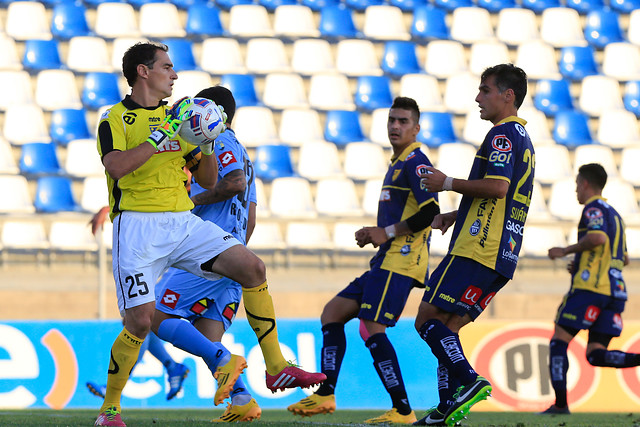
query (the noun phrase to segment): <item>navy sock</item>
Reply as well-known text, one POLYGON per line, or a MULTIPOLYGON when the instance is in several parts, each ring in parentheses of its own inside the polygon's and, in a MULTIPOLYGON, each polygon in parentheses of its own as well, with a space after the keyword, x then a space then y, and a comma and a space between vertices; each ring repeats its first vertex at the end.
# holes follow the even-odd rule
POLYGON ((468 385, 475 381, 478 375, 469 363, 464 354, 458 336, 453 332, 439 320, 435 319, 430 319, 422 325, 419 331, 419 335, 430 347, 434 355, 448 370, 449 374, 459 379, 461 385, 468 385))
POLYGON ((569 366, 567 354, 568 343, 564 341, 556 339, 551 339, 549 347, 549 366, 552 386, 556 395, 556 406, 562 408, 567 407, 567 381, 566 376, 569 366))
POLYGON ((316 392, 318 395, 325 396, 334 394, 341 366, 346 349, 346 338, 344 330, 344 324, 337 322, 327 324, 322 327, 323 337, 323 346, 321 352, 321 372, 325 374, 327 378, 321 385, 316 392))
POLYGON ((385 333, 376 333, 368 338, 365 344, 372 356, 374 361, 374 366, 384 386, 391 398, 393 407, 396 408, 401 415, 408 415, 411 411, 408 399, 396 353, 390 341, 385 333))
POLYGON ((628 353, 616 350, 597 349, 592 351, 591 351, 587 357, 589 363, 594 366, 604 367, 625 368, 639 366, 640 364, 640 354, 632 353, 628 353))
POLYGON ((175 367, 176 363, 171 357, 166 350, 164 345, 164 341, 159 338, 151 331, 147 336, 148 346, 148 351, 164 365, 167 370, 169 370, 175 367))
POLYGON ((440 413, 445 414, 449 408, 453 405, 454 401, 453 395, 454 395, 460 385, 460 381, 456 377, 451 375, 446 367, 440 362, 437 369, 437 381, 439 400, 440 400, 437 408, 440 413))

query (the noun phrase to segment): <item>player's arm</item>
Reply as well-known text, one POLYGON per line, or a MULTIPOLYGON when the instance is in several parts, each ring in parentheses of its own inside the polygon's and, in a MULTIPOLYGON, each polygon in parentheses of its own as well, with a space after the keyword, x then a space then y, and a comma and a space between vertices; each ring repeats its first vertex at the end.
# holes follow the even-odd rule
POLYGON ((203 152, 198 162, 197 168, 191 170, 196 181, 199 185, 208 190, 212 190, 216 187, 218 179, 218 166, 214 155, 205 155, 203 152))
POLYGON ((100 124, 98 130, 98 137, 103 153, 102 161, 106 171, 115 181, 136 170, 146 162, 156 152, 156 148, 149 143, 143 143, 131 149, 122 151, 116 148, 125 146, 124 139, 124 132, 113 132, 110 124, 108 120, 103 120, 100 124))
POLYGON ((442 171, 428 165, 427 169, 430 173, 421 175, 422 182, 426 189, 431 192, 439 192, 445 190, 454 191, 467 196, 481 198, 496 198, 500 199, 506 197, 509 187, 509 181, 503 179, 487 178, 473 180, 459 179, 446 176, 442 171))
MULTIPOLYGON (((219 181, 215 184, 214 188, 200 193, 191 197, 192 202, 196 205, 203 205, 215 203, 230 199, 239 194, 242 194, 245 190, 247 185, 245 172, 241 169, 235 169, 227 174, 219 181)), ((196 172, 201 171, 199 166, 196 172)), ((202 185, 199 180, 196 181, 201 185, 202 185)), ((204 156, 208 158, 213 156, 204 156)))
POLYGON ((582 252, 594 249, 598 246, 604 245, 607 241, 606 233, 599 231, 594 232, 587 232, 577 243, 564 247, 554 247, 548 250, 548 254, 549 258, 554 259, 559 258, 574 253, 582 252))
POLYGON ((249 206, 248 215, 248 221, 246 235, 246 243, 248 244, 250 238, 255 228, 256 223, 256 219, 257 205, 255 202, 250 202, 249 206))

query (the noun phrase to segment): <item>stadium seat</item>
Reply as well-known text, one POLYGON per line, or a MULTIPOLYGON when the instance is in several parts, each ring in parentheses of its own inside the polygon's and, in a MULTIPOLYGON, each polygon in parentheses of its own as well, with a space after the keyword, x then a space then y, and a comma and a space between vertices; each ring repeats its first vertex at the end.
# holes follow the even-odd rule
POLYGON ((307 6, 296 4, 284 4, 275 8, 274 19, 274 32, 277 37, 284 38, 318 37, 320 33, 314 21, 313 11, 307 6))
POLYGON ((130 3, 108 2, 97 5, 96 12, 95 31, 97 35, 101 36, 108 39, 122 37, 136 37, 140 36, 140 32, 136 15, 133 7, 130 3))
POLYGON ((376 178, 365 181, 363 195, 363 200, 362 204, 365 215, 369 216, 376 217, 377 215, 378 208, 383 181, 382 177, 376 178))
POLYGON ((362 130, 358 111, 338 110, 329 110, 326 115, 324 134, 325 140, 332 142, 339 146, 344 146, 351 142, 356 142, 366 140, 362 130))
POLYGON ((163 3, 148 3, 141 6, 139 12, 139 19, 140 31, 143 36, 154 38, 169 38, 173 37, 180 38, 185 36, 186 32, 181 23, 182 21, 178 13, 178 9, 174 4, 162 2, 163 3))
POLYGON ((49 235, 50 250, 52 251, 50 257, 55 258, 55 252, 76 252, 85 253, 97 251, 98 247, 96 239, 91 232, 91 228, 87 221, 74 220, 56 220, 51 223, 49 235))
POLYGON ((187 20, 185 26, 185 30, 188 37, 200 40, 205 40, 209 38, 222 36, 225 32, 221 21, 219 9, 213 3, 195 3, 188 8, 187 13, 187 20))
POLYGON ((337 218, 344 217, 362 217, 363 211, 359 203, 355 184, 351 179, 345 178, 323 178, 318 181, 316 191, 315 204, 316 210, 319 215, 337 218))
POLYGON ((251 38, 254 37, 272 37, 274 33, 267 9, 263 6, 258 4, 243 4, 232 6, 230 10, 228 30, 231 36, 251 38))
POLYGON ((18 55, 17 50, 16 44, 13 38, 0 33, 0 70, 15 71, 22 70, 23 67, 18 55))
POLYGON ((309 85, 309 103, 312 108, 322 110, 351 110, 355 108, 350 89, 348 78, 344 74, 331 73, 326 74, 316 74, 312 75, 309 85))
POLYGON ((105 39, 99 37, 87 36, 71 37, 68 47, 68 52, 66 64, 72 71, 80 73, 97 71, 102 72, 110 72, 112 68, 107 46, 105 39))
POLYGON ((353 38, 357 37, 359 33, 354 22, 351 9, 341 4, 325 6, 321 9, 320 14, 319 30, 322 37, 330 40, 334 40, 346 38, 353 38))
POLYGON ((35 212, 27 180, 23 175, 0 175, 0 212, 8 214, 29 214, 35 212))
POLYGON ((577 218, 580 218, 583 206, 578 203, 576 196, 575 189, 576 185, 575 178, 569 178, 567 179, 558 181, 552 184, 548 203, 549 211, 553 216, 563 220, 567 220, 575 222, 577 218))
POLYGON ((22 105, 9 105, 6 110, 4 119, 3 132, 4 137, 13 145, 20 145, 31 142, 49 142, 50 139, 43 111, 40 107, 34 104, 26 104, 22 105))
POLYGON ((341 221, 336 222, 333 227, 333 236, 332 263, 334 267, 338 267, 343 264, 347 265, 348 259, 345 255, 359 255, 369 257, 376 253, 377 249, 370 245, 360 248, 354 238, 356 232, 363 227, 362 222, 355 222, 351 219, 349 222, 341 221))
POLYGON ((276 178, 286 177, 290 177, 294 175, 291 154, 291 148, 286 145, 263 145, 256 147, 253 160, 254 170, 257 177, 264 181, 271 181, 276 178))
POLYGON ((624 92, 623 99, 624 108, 630 111, 636 115, 636 117, 640 117, 640 80, 635 81, 631 81, 626 83, 624 88, 624 92))
POLYGON ((540 36, 536 19, 535 13, 529 9, 517 8, 502 9, 498 13, 498 21, 496 29, 496 35, 498 40, 512 46, 517 46, 523 43, 538 40, 540 36))
POLYGON ((310 8, 315 12, 320 12, 326 8, 335 6, 340 4, 340 0, 302 0, 300 3, 310 8))
POLYGON ((30 75, 25 71, 0 71, 0 79, 3 83, 3 88, 0 92, 0 111, 4 111, 11 105, 19 105, 33 103, 34 99, 30 75))
POLYGON ((486 135, 493 125, 490 121, 480 119, 480 114, 476 111, 468 111, 465 116, 461 140, 477 147, 481 145, 486 135))
POLYGON ((389 78, 385 76, 361 76, 357 78, 356 91, 354 97, 356 106, 359 110, 364 111, 369 113, 378 108, 390 108, 393 102, 393 97, 391 91, 391 82, 389 78))
POLYGON ((86 17, 86 9, 82 4, 74 3, 60 3, 53 8, 51 26, 51 33, 56 39, 67 40, 76 36, 87 36, 90 32, 86 17))
POLYGON ((534 104, 536 108, 544 113, 548 116, 553 117, 560 111, 569 109, 573 109, 573 104, 570 92, 569 82, 564 79, 540 79, 536 84, 534 100, 534 104))
POLYGON ((640 145, 640 132, 637 119, 632 112, 625 110, 609 110, 602 113, 599 119, 597 138, 600 143, 616 149, 636 145, 640 145))
POLYGON ((230 38, 206 38, 201 45, 201 50, 200 65, 203 70, 213 74, 242 74, 246 73, 246 69, 244 60, 241 54, 240 44, 237 40, 230 38))
POLYGON ((578 105, 580 109, 591 116, 600 116, 604 111, 623 108, 622 97, 620 91, 620 83, 614 78, 602 75, 586 76, 582 81, 580 93, 578 101, 578 105))
POLYGON ((81 108, 79 109, 60 109, 52 111, 51 116, 50 134, 53 141, 59 145, 65 146, 71 141, 75 139, 87 139, 91 137, 88 127, 87 116, 87 111, 81 108))
POLYGON ((563 47, 560 52, 559 70, 563 77, 576 81, 580 81, 586 76, 598 74, 598 67, 596 63, 593 47, 589 46, 569 46, 567 47, 563 47))
POLYGON ((322 141, 311 141, 302 144, 300 148, 297 168, 299 175, 311 181, 330 178, 341 178, 344 174, 340 163, 337 145, 322 141))
POLYGON ((535 177, 536 181, 546 185, 565 179, 573 178, 573 169, 568 148, 562 145, 554 144, 548 145, 536 146, 535 152, 536 156, 536 162, 535 177))
POLYGON ((640 169, 638 165, 640 161, 640 146, 631 146, 623 149, 620 158, 621 158, 620 165, 620 177, 635 186, 640 186, 640 169))
POLYGON ((95 139, 78 139, 68 142, 66 153, 67 152, 64 169, 67 175, 76 178, 86 178, 92 176, 100 176, 104 177, 104 167, 96 148, 96 143, 95 139))
POLYGON ((413 18, 410 33, 413 38, 424 40, 433 40, 448 39, 450 34, 449 29, 446 23, 446 11, 429 4, 424 6, 420 6, 415 9, 413 13, 413 18))
POLYGON ((185 38, 171 38, 169 39, 163 39, 161 42, 168 46, 171 60, 173 64, 173 67, 176 72, 194 70, 198 68, 196 64, 193 52, 193 46, 191 41, 185 38))
POLYGON ((234 6, 239 5, 251 5, 255 3, 254 0, 218 0, 214 3, 223 10, 228 11, 234 6))
POLYGON ((640 1, 636 0, 610 0, 609 4, 612 9, 620 13, 624 14, 628 14, 640 9, 640 1))
POLYGON ((260 218, 266 218, 270 216, 268 205, 268 201, 265 190, 263 182, 259 178, 255 178, 256 195, 257 203, 257 210, 256 215, 260 218))
POLYGON ((258 0, 258 4, 264 6, 271 15, 276 11, 278 7, 286 5, 288 6, 292 5, 296 5, 298 4, 297 0, 258 0))
POLYGON ((254 106, 259 105, 259 102, 255 87, 255 77, 250 74, 225 74, 221 76, 220 85, 221 85, 227 88, 232 92, 235 99, 237 108, 248 106, 254 106))
POLYGON ((288 223, 286 227, 285 240, 287 248, 286 257, 286 265, 290 268, 295 265, 294 260, 294 255, 314 255, 320 259, 312 261, 312 266, 322 268, 327 265, 329 256, 333 246, 327 225, 322 222, 299 222, 293 221, 288 223))
POLYGON ((384 147, 389 147, 388 130, 387 126, 388 120, 389 108, 379 108, 371 112, 370 117, 370 125, 368 137, 370 141, 375 143, 384 147))
MULTIPOLYGON (((552 219, 545 201, 542 187, 539 181, 534 181, 533 186, 527 219, 529 223, 537 223, 548 224, 552 219)), ((539 167, 537 163, 535 167, 539 167)), ((538 172, 536 168, 536 174, 538 172)))
POLYGON ((640 217, 640 210, 638 206, 638 202, 633 185, 625 181, 614 178, 613 179, 609 178, 603 191, 602 195, 611 206, 615 207, 616 211, 624 218, 625 223, 631 223, 638 224, 640 217))
POLYGON ((586 21, 584 28, 584 32, 585 38, 589 44, 597 49, 603 49, 608 43, 620 42, 624 41, 622 34, 618 13, 607 8, 592 11, 587 14, 586 21))
POLYGON ((494 34, 490 18, 490 12, 486 9, 472 6, 470 7, 459 7, 453 10, 450 30, 451 38, 467 45, 477 42, 486 41, 494 39, 494 34))
POLYGON ((337 45, 336 60, 336 67, 339 72, 349 76, 376 75, 381 75, 382 71, 379 65, 373 42, 362 39, 340 40, 337 45))
POLYGON ((601 9, 605 7, 604 0, 566 0, 566 7, 571 8, 577 11, 580 15, 584 15, 592 11, 601 9))
POLYGON ((423 111, 420 116, 420 130, 417 136, 416 140, 427 145, 429 147, 438 147, 445 143, 453 143, 457 141, 453 125, 453 118, 451 114, 446 112, 441 112, 423 111))
POLYGON ((118 84, 118 77, 115 73, 99 72, 90 72, 85 76, 83 85, 82 96, 82 103, 86 109, 96 110, 103 106, 116 104, 122 100, 118 84))
POLYGON ((552 7, 544 10, 541 16, 540 33, 542 40, 556 48, 568 46, 583 46, 587 44, 583 34, 579 15, 577 11, 573 9, 565 7, 552 7))
POLYGON ((475 75, 480 76, 485 69, 493 65, 510 62, 509 51, 507 46, 505 43, 495 40, 490 40, 492 41, 474 42, 471 46, 469 64, 469 70, 475 75))
POLYGON ((34 39, 49 40, 52 36, 49 25, 50 23, 44 4, 36 1, 14 1, 9 4, 6 10, 5 30, 7 35, 18 41, 30 40, 34 39))
POLYGON ((112 43, 111 65, 113 70, 121 70, 122 66, 122 59, 126 51, 130 47, 137 43, 146 41, 146 39, 139 37, 118 37, 113 40, 112 43))
POLYGON ((477 3, 478 6, 488 10, 491 14, 497 14, 504 9, 513 8, 517 7, 516 0, 478 0, 477 3))
POLYGON ((32 40, 26 40, 24 44, 24 48, 23 65, 26 70, 33 72, 49 69, 59 69, 62 65, 58 48, 58 41, 54 39, 48 40, 40 40, 34 39, 32 40))
POLYGON ((266 107, 255 106, 251 107, 242 107, 237 109, 234 119, 234 130, 239 141, 247 147, 255 147, 266 144, 273 144, 278 142, 277 133, 272 111, 266 107))
POLYGON ((256 74, 264 74, 290 71, 290 67, 283 40, 275 38, 252 38, 247 42, 246 57, 246 65, 248 72, 256 74))
POLYGON ((44 110, 49 111, 64 108, 82 108, 76 84, 76 77, 70 70, 43 70, 38 73, 36 80, 35 101, 44 110))
POLYGON ((558 113, 555 118, 555 123, 553 131, 553 139, 559 144, 561 144, 571 149, 581 145, 592 144, 594 143, 588 124, 588 116, 583 112, 575 110, 565 110, 558 113))
POLYGON ((515 64, 527 72, 527 76, 532 80, 543 79, 554 79, 560 77, 558 66, 556 61, 554 48, 547 43, 541 40, 521 43, 523 44, 518 45, 515 64))
POLYGON ((457 142, 455 143, 447 143, 441 144, 438 148, 438 153, 436 167, 448 176, 452 176, 455 178, 465 178, 468 176, 476 154, 477 149, 473 145, 457 142))
POLYGON ((35 197, 34 202, 34 206, 39 213, 47 213, 70 212, 79 210, 79 206, 76 202, 73 194, 71 181, 68 177, 52 176, 43 176, 37 180, 35 197))
POLYGON ((547 258, 549 248, 554 247, 563 247, 567 246, 567 241, 562 227, 557 225, 527 225, 524 230, 524 237, 522 242, 521 257, 525 259, 530 258, 547 258))
MULTIPOLYGON (((279 224, 275 222, 266 222, 260 221, 251 236, 250 240, 247 244, 248 248, 255 252, 263 252, 274 257, 278 251, 285 249, 286 247, 279 224)), ((274 263, 276 264, 275 258, 274 263)))
POLYGON ((365 12, 367 8, 371 6, 375 6, 384 4, 384 0, 345 0, 346 6, 353 10, 357 12, 365 12))
POLYGON ((625 42, 607 44, 604 48, 604 55, 602 65, 603 74, 614 78, 620 81, 640 80, 640 47, 631 43, 625 42))
POLYGON ((434 0, 434 5, 447 11, 448 12, 452 12, 459 8, 466 7, 472 7, 474 3, 470 0, 434 0))
POLYGON ((193 96, 203 89, 212 86, 212 80, 210 74, 204 71, 182 71, 178 73, 178 79, 174 81, 172 96, 168 100, 170 105, 177 100, 185 96, 193 96))
POLYGON ((57 154, 55 144, 49 143, 32 142, 22 145, 21 155, 19 165, 20 173, 29 176, 52 174, 58 174, 62 171, 60 165, 57 154))
POLYGON ((628 256, 632 259, 636 259, 640 258, 640 229, 636 225, 631 227, 625 227, 625 234, 627 246, 628 256))
POLYGON ((474 94, 478 94, 478 88, 480 81, 478 77, 469 72, 464 72, 447 77, 443 99, 444 105, 447 111, 455 114, 459 114, 463 115, 471 111, 477 114, 478 108, 478 104, 476 103, 474 94))
POLYGON ((579 167, 584 164, 595 163, 600 163, 604 168, 610 178, 614 178, 618 176, 617 165, 613 153, 612 148, 608 146, 597 144, 577 146, 574 151, 574 169, 573 167, 574 176, 577 175, 579 167))
POLYGON ((523 118, 527 121, 526 128, 527 132, 534 143, 536 147, 540 145, 556 145, 551 135, 551 131, 545 114, 532 106, 530 107, 521 107, 518 112, 518 116, 523 118))
POLYGON ((468 68, 464 47, 459 41, 449 40, 435 40, 428 43, 426 49, 425 71, 439 79, 443 79, 451 76, 455 74, 466 72, 468 68))
POLYGON ((544 10, 551 8, 560 7, 561 5, 560 0, 522 0, 522 7, 533 11, 537 14, 540 14, 544 12, 544 10))
POLYGON ((628 31, 627 35, 629 42, 630 42, 636 45, 640 45, 640 9, 631 12, 629 16, 628 31))
POLYGON ((15 160, 12 148, 8 141, 1 137, 0 138, 0 175, 9 174, 15 174, 19 173, 19 170, 15 160))
POLYGON ((418 104, 421 111, 442 111, 444 107, 438 81, 434 76, 426 74, 405 74, 400 81, 400 96, 412 97, 418 104))
POLYGON ((352 142, 345 145, 344 156, 344 169, 347 177, 357 181, 365 181, 371 179, 375 179, 384 177, 387 171, 389 160, 389 156, 386 155, 382 146, 368 142, 352 142))
POLYGON ((262 100, 265 105, 273 109, 280 110, 288 108, 301 108, 308 107, 307 98, 305 92, 303 79, 299 74, 291 73, 271 73, 266 76, 264 83, 264 90, 262 100))
POLYGON ((280 120, 279 133, 280 140, 284 143, 296 147, 303 147, 309 143, 314 142, 324 142, 323 131, 319 115, 317 111, 311 109, 306 108, 302 109, 286 109, 282 112, 280 120))
POLYGON ((385 43, 384 51, 381 64, 381 68, 384 73, 394 78, 400 78, 407 74, 420 73, 422 70, 418 62, 416 49, 417 47, 415 43, 410 41, 400 41, 392 40, 385 43))
POLYGON ((318 73, 325 73, 335 71, 335 65, 330 45, 328 41, 324 39, 302 39, 294 41, 291 62, 292 71, 305 76, 309 76, 318 73))
POLYGON ((404 12, 413 13, 416 8, 424 6, 428 4, 428 0, 390 0, 389 3, 390 5, 395 6, 399 8, 404 12))
POLYGON ((48 250, 50 246, 45 229, 44 222, 38 219, 34 220, 21 220, 17 219, 4 222, 0 239, 0 246, 3 247, 2 256, 3 263, 10 263, 10 253, 17 252, 24 253, 22 252, 34 253, 39 259, 48 250))
POLYGON ((269 202, 269 208, 273 217, 288 218, 314 218, 318 215, 315 210, 313 199, 309 182, 306 179, 298 177, 286 177, 275 179, 271 184, 271 194, 269 202))
POLYGON ((364 13, 364 21, 363 32, 364 36, 373 40, 410 40, 410 35, 405 25, 402 10, 396 6, 386 5, 375 5, 367 7, 364 13))

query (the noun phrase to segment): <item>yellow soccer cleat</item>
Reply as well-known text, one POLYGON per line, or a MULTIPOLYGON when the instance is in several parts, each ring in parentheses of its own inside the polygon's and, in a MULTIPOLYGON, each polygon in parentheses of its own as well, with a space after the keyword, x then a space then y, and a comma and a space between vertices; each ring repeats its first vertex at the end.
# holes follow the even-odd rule
POLYGON ((321 396, 315 393, 286 408, 292 413, 303 416, 310 416, 325 413, 332 413, 336 410, 335 395, 321 396))
POLYGON ((228 404, 228 407, 220 418, 214 419, 211 422, 249 422, 260 418, 261 414, 261 409, 253 397, 246 405, 234 405, 228 404))
POLYGON ((214 377, 217 381, 217 389, 214 398, 214 404, 217 405, 223 402, 229 395, 233 388, 233 387, 239 376, 247 366, 245 358, 241 356, 233 355, 232 353, 230 360, 223 366, 218 366, 216 372, 214 373, 214 377))
POLYGON ((396 408, 392 408, 392 409, 379 416, 365 421, 366 424, 412 424, 417 421, 414 411, 407 415, 403 415, 399 414, 396 408))

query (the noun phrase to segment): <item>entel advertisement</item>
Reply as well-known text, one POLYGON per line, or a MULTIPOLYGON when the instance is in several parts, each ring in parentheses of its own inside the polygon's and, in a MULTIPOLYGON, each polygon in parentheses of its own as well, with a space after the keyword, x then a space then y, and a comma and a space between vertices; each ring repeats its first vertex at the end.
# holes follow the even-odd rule
MULTIPOLYGON (((50 322, 0 322, 0 408, 99 408, 101 400, 90 394, 84 385, 88 381, 105 383, 111 343, 121 329, 121 322, 112 321, 50 322)), ((548 372, 548 343, 553 331, 552 323, 481 321, 467 326, 461 336, 465 351, 475 369, 493 383, 493 393, 490 399, 475 406, 476 411, 538 411, 546 408, 554 399, 548 372)), ((640 372, 635 368, 625 369, 593 368, 585 360, 586 334, 583 330, 569 346, 568 396, 571 409, 576 412, 618 412, 632 410, 640 404, 640 372)), ((210 372, 202 360, 166 344, 168 351, 176 361, 187 364, 191 372, 185 381, 183 392, 171 401, 166 401, 167 384, 163 366, 149 354, 136 367, 123 393, 122 405, 126 408, 176 407, 211 408, 216 385, 210 372)), ((357 322, 352 322, 346 327, 348 346, 336 394, 339 409, 389 409, 391 403, 373 367, 371 357, 359 335, 357 322)), ((427 409, 438 402, 435 374, 437 364, 428 347, 414 331, 412 319, 404 319, 388 332, 398 355, 410 401, 415 409, 427 409)), ((245 382, 261 407, 282 409, 311 392, 298 389, 272 394, 265 386, 264 363, 255 336, 245 319, 237 319, 222 341, 231 352, 245 356, 249 366, 244 375, 245 382)), ((285 357, 296 361, 306 370, 318 370, 322 336, 318 320, 287 320, 279 320, 279 336, 285 357)), ((613 340, 609 348, 640 353, 640 321, 625 326, 622 337, 613 340)))

